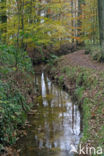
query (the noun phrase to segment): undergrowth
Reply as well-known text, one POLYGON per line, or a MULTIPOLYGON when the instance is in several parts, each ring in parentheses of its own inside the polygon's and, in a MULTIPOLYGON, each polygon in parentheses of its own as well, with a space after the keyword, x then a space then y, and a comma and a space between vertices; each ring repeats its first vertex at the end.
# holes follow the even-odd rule
POLYGON ((85 51, 86 49, 85 54, 90 54, 94 60, 97 60, 99 62, 104 62, 104 50, 101 46, 97 45, 86 45, 85 49, 85 51))
POLYGON ((18 129, 22 126, 24 125, 26 118, 26 112, 29 111, 29 110, 32 105, 32 100, 29 100, 30 93, 32 93, 32 81, 28 74, 31 72, 33 72, 32 68, 32 64, 30 59, 25 51, 18 49, 12 46, 9 46, 0 44, 0 152, 4 151, 5 146, 7 146, 15 143, 18 135, 18 129))

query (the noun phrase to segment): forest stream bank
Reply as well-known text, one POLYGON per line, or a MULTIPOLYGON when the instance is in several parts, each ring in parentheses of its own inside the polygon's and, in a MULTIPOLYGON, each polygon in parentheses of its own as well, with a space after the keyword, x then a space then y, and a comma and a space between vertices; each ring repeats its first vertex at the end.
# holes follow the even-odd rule
MULTIPOLYGON (((103 155, 104 143, 104 119, 103 121, 104 115, 104 109, 103 105, 104 99, 104 72, 103 74, 104 68, 103 63, 98 63, 92 60, 91 59, 89 55, 85 55, 85 51, 81 50, 82 51, 77 51, 74 53, 63 56, 56 60, 53 64, 49 66, 49 74, 51 78, 54 82, 59 84, 65 89, 66 89, 69 94, 71 94, 75 101, 77 101, 79 106, 82 110, 83 133, 83 135, 81 139, 80 144, 82 144, 84 148, 84 150, 86 150, 86 146, 90 148, 90 147, 94 147, 97 151, 92 150, 92 154, 99 155, 97 152, 98 147, 102 147, 101 148, 103 152, 99 151, 100 155, 103 155)), ((87 151, 87 155, 91 155, 88 152, 90 151, 87 151)))

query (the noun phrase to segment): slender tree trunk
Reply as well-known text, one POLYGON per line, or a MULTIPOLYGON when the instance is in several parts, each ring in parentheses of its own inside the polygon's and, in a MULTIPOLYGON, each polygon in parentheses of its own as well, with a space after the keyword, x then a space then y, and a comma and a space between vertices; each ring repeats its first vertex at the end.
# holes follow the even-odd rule
MULTIPOLYGON (((73 0, 71 2, 71 9, 72 19, 71 23, 72 27, 72 37, 74 35, 73 26, 74 28, 73 16, 73 9, 74 11, 73 6, 73 0)), ((72 39, 72 44, 74 41, 74 39, 72 39)))
POLYGON ((4 25, 0 32, 0 41, 1 39, 4 43, 6 41, 6 37, 7 27, 7 21, 6 8, 5 10, 6 6, 6 0, 1 0, 0 2, 2 5, 1 10, 2 8, 2 12, 0 16, 0 20, 1 24, 5 24, 5 27, 4 25), (2 38, 2 34, 5 34, 5 37, 2 38))
POLYGON ((98 10, 99 24, 99 32, 100 40, 100 44, 103 48, 104 46, 104 0, 98 0, 98 10))
POLYGON ((21 12, 21 18, 22 30, 23 34, 22 34, 21 47, 22 48, 24 48, 24 0, 22 2, 22 6, 21 10, 22 14, 21 12))
MULTIPOLYGON (((85 0, 78 0, 78 32, 77 37, 80 37, 82 35, 81 30, 82 23, 81 20, 82 13, 82 9, 81 5, 84 4, 85 4, 85 0)), ((84 44, 84 42, 79 42, 78 40, 77 44, 84 44)))

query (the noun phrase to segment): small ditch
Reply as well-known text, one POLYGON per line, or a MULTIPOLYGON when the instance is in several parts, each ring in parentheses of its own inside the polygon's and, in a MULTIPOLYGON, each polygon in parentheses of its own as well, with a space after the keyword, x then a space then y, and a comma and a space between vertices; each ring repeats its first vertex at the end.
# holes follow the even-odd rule
POLYGON ((17 144, 17 149, 21 149, 20 156, 69 156, 73 156, 74 154, 69 152, 73 146, 77 149, 81 136, 81 114, 79 109, 77 105, 71 101, 71 98, 69 94, 57 85, 52 82, 48 77, 46 73, 42 71, 43 72, 37 71, 39 72, 35 72, 34 81, 34 90, 39 94, 37 98, 37 102, 34 106, 34 114, 30 115, 29 115, 28 119, 31 126, 26 128, 27 135, 20 139, 17 144))

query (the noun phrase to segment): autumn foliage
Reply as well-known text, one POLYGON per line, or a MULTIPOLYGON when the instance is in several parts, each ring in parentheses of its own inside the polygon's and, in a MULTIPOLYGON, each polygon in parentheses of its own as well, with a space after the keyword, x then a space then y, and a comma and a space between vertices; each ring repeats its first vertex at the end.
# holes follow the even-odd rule
POLYGON ((97 0, 87 0, 83 1, 73 0, 67 1, 69 0, 36 0, 38 1, 30 0, 1 0, 0 5, 0 29, 3 31, 0 31, 1 36, 1 40, 2 42, 6 42, 9 44, 13 44, 16 46, 22 47, 26 47, 28 45, 32 47, 45 45, 52 44, 56 46, 58 44, 62 43, 66 40, 70 42, 77 42, 75 43, 84 42, 90 42, 94 43, 98 42, 98 32, 97 5, 97 0))

